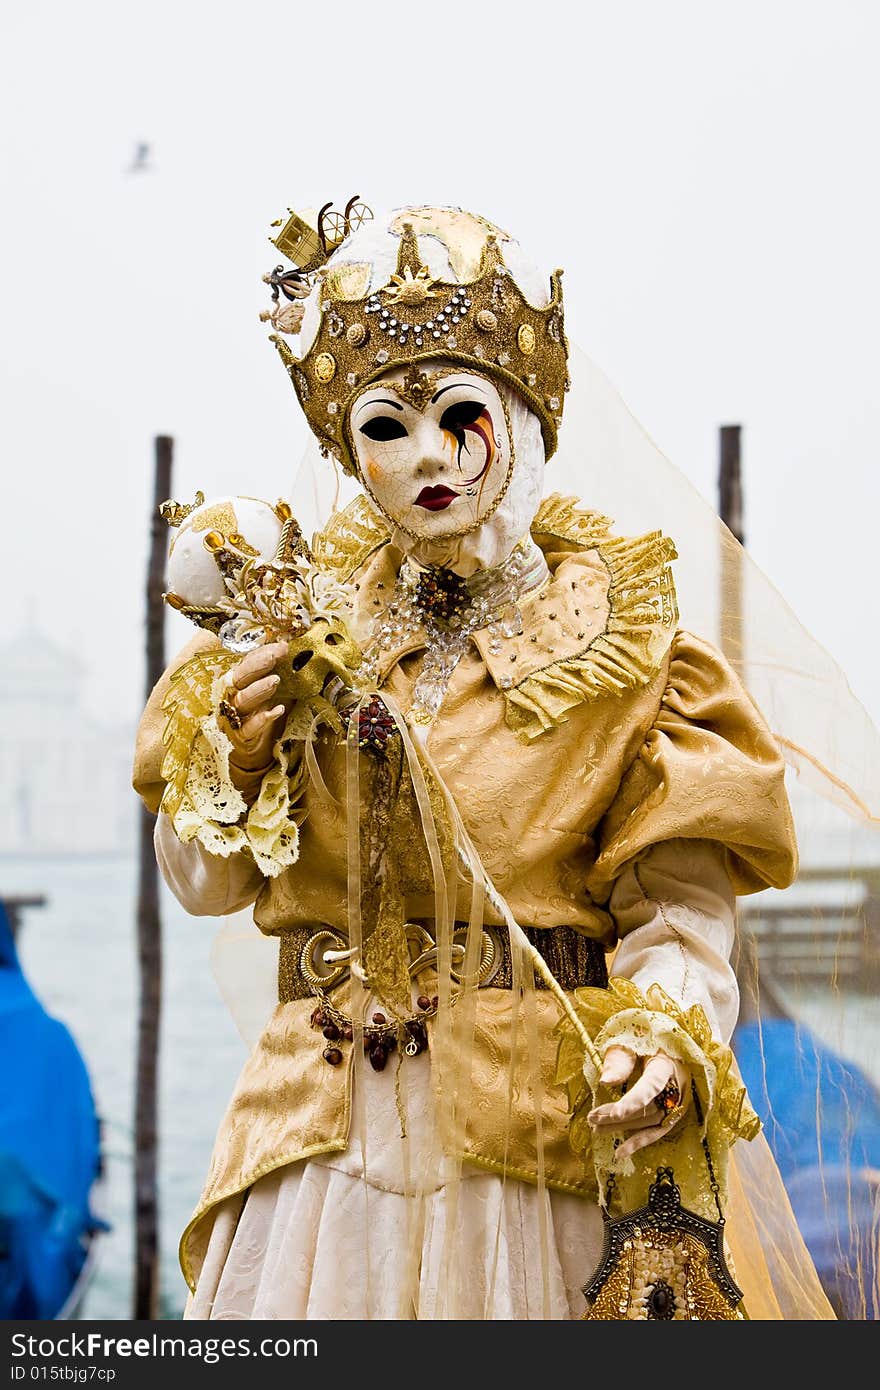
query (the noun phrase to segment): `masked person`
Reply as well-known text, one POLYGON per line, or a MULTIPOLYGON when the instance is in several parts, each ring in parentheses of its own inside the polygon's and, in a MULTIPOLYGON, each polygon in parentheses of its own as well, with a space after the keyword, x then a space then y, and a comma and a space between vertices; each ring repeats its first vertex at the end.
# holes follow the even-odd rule
MULTIPOLYGON (((676 546, 659 530, 624 536, 590 502, 555 490, 551 471, 570 381, 559 274, 543 278, 512 239, 480 217, 455 209, 409 208, 347 228, 339 246, 295 215, 275 240, 296 268, 273 273, 297 311, 274 312, 278 349, 319 446, 360 487, 355 499, 294 552, 332 597, 293 644, 264 619, 258 645, 221 643, 231 608, 206 591, 176 599, 205 628, 156 686, 140 728, 134 783, 157 817, 156 852, 165 881, 192 915, 222 916, 252 905, 256 928, 279 941, 278 1002, 246 1063, 219 1133, 203 1195, 180 1244, 191 1317, 223 1319, 575 1319, 588 1311, 582 1287, 601 1263, 605 1213, 638 1209, 663 1172, 696 1222, 670 1244, 643 1242, 611 1270, 617 1318, 831 1317, 729 1051, 739 1006, 733 952, 738 897, 793 882, 798 854, 781 747, 731 664, 703 634, 680 625, 673 574, 676 546), (781 1196, 773 1233, 752 1207, 756 1188, 781 1196), (736 1169, 735 1154, 754 1145, 751 1178, 736 1169)), ((185 516, 176 545, 225 568, 270 554, 242 520, 247 504, 233 498, 185 516)), ((583 490, 603 459, 582 458, 583 490)))

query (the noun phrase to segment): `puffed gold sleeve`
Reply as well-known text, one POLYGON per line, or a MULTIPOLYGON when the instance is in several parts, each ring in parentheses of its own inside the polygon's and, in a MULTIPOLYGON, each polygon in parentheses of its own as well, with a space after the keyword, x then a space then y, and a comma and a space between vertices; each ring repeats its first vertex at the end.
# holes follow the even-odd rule
POLYGON ((161 773, 165 750, 163 735, 169 716, 162 707, 169 690, 173 675, 193 657, 219 646, 218 639, 207 631, 198 631, 168 666, 150 694, 137 730, 132 777, 133 786, 151 812, 157 813, 166 785, 161 773))
POLYGON ((790 885, 797 873, 797 842, 785 781, 783 756, 760 711, 725 658, 712 644, 685 631, 678 631, 671 647, 667 683, 653 724, 596 831, 597 856, 587 882, 594 899, 604 903, 623 868, 658 843, 677 838, 715 842, 723 848, 726 869, 737 895, 790 885))

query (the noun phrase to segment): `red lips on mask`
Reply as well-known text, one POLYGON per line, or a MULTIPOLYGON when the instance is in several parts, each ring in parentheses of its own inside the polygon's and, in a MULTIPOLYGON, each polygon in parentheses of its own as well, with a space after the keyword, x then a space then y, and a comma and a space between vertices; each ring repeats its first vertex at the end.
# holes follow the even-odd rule
POLYGON ((427 510, 434 511, 443 510, 458 498, 459 494, 444 486, 424 487, 415 500, 415 505, 420 506, 427 510))

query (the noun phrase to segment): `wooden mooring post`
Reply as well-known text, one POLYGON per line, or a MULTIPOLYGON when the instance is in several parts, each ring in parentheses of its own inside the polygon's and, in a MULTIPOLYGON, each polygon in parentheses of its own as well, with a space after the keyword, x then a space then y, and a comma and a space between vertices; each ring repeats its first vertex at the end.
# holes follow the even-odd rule
MULTIPOLYGON (((737 548, 722 540, 720 572, 720 645, 725 655, 736 664, 740 675, 745 678, 744 664, 745 659, 744 640, 742 574, 741 556, 737 548)), ((741 425, 727 425, 720 428, 719 472, 719 512, 721 519, 738 542, 744 546, 744 505, 741 463, 741 425)))
MULTIPOLYGON (((139 887, 137 913, 137 934, 140 983, 135 1096, 134 1243, 133 1319, 150 1320, 157 1318, 159 1303, 160 1264, 158 1208, 158 1088, 162 969, 162 952, 158 870, 153 843, 155 816, 142 805, 139 828, 139 887)), ((171 495, 173 439, 165 435, 155 437, 154 497, 151 517, 146 589, 146 654, 145 695, 147 699, 165 669, 163 596, 167 529, 158 507, 171 495)))
MULTIPOLYGON (((759 898, 743 900, 738 916, 744 937, 736 967, 745 1018, 755 1006, 754 989, 756 962, 764 969, 761 988, 770 1011, 785 1012, 779 987, 807 982, 863 994, 877 993, 880 976, 880 872, 876 864, 802 863, 798 872, 798 883, 816 885, 816 901, 766 903, 759 898), (819 895, 837 883, 851 892, 854 884, 862 883, 865 897, 854 904, 845 902, 823 907, 819 895)), ((742 553, 722 534, 720 545, 720 646, 747 686, 748 649, 743 611, 744 594, 742 553)), ((745 512, 742 470, 742 426, 726 425, 719 429, 718 515, 741 546, 745 544, 745 512)))

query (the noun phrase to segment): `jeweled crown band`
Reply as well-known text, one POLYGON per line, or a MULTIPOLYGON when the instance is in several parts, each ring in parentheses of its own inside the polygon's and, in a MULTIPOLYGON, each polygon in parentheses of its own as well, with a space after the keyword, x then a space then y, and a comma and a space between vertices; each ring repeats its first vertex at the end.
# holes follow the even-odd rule
POLYGON ((393 368, 438 357, 484 373, 518 391, 541 421, 547 458, 555 451, 565 392, 569 385, 560 270, 551 277, 551 297, 546 307, 536 307, 528 301, 505 264, 496 235, 487 235, 476 278, 464 284, 434 280, 422 259, 412 223, 403 224, 395 275, 379 290, 371 290, 351 266, 352 275, 325 276, 321 286, 321 321, 310 349, 299 359, 281 336, 272 335, 310 426, 325 451, 338 456, 345 471, 356 475, 355 452, 349 426, 349 411, 354 399, 365 387, 393 368))

